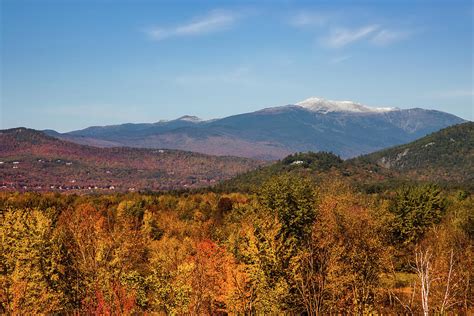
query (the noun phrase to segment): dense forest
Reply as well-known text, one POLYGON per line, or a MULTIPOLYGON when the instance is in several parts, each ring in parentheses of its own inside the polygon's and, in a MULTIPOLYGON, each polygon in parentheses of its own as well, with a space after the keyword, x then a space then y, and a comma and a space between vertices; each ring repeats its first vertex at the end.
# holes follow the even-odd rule
MULTIPOLYGON (((0 193, 0 312, 15 314, 99 314, 108 315, 145 313, 222 315, 229 314, 303 314, 310 315, 335 314, 474 314, 474 197, 467 191, 442 189, 434 184, 407 185, 372 193, 360 190, 345 178, 332 176, 317 182, 303 174, 286 173, 269 177, 254 191, 247 193, 186 193, 83 195, 51 193, 0 193)), ((327 168, 339 163, 328 155, 327 168)), ((289 159, 285 164, 291 167, 296 160, 289 159)))

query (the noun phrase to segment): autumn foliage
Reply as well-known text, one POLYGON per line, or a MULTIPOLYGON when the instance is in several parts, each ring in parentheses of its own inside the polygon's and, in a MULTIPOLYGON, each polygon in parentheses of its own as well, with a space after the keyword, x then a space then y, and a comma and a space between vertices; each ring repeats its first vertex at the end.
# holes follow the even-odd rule
POLYGON ((338 314, 468 314, 474 312, 474 219, 474 198, 467 192, 444 191, 434 186, 412 186, 375 194, 360 193, 342 180, 333 179, 319 183, 292 176, 279 176, 266 182, 256 195, 236 193, 166 194, 67 195, 48 193, 1 193, 0 198, 0 312, 8 314, 80 314, 103 315, 156 314, 218 315, 233 314, 298 314, 315 315, 338 314))

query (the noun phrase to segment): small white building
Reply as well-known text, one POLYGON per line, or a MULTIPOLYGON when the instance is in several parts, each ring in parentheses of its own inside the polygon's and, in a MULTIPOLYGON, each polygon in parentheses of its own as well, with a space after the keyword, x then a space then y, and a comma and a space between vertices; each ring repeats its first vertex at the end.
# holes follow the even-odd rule
POLYGON ((293 162, 292 161, 291 165, 299 165, 304 163, 304 161, 298 160, 293 162))

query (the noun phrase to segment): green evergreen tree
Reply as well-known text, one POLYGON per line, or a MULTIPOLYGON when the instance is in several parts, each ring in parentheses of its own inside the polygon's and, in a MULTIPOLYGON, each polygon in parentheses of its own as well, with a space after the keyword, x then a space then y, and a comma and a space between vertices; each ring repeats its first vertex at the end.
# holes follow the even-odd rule
POLYGON ((434 224, 439 223, 446 208, 446 201, 438 187, 434 185, 421 185, 417 186, 406 186, 399 189, 390 209, 395 216, 393 228, 393 235, 396 242, 406 245, 415 243, 420 240, 429 227, 434 224))

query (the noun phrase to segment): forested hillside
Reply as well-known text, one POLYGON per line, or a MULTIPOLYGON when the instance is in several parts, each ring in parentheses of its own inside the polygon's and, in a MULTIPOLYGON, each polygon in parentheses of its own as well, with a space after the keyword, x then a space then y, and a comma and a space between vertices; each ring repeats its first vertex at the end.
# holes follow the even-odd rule
POLYGON ((310 152, 293 154, 273 164, 261 167, 239 175, 218 185, 216 189, 226 191, 255 191, 263 182, 276 175, 285 174, 308 175, 318 180, 340 176, 346 178, 354 186, 366 191, 373 192, 395 187, 403 183, 421 183, 434 182, 446 187, 461 187, 474 191, 474 122, 469 122, 450 127, 429 135, 411 143, 380 151, 353 159, 343 160, 338 156, 331 153, 323 152, 314 153, 310 152))
POLYGON ((381 151, 361 157, 355 160, 375 163, 386 168, 400 172, 411 178, 415 178, 421 180, 455 182, 468 184, 474 187, 474 122, 468 122, 446 128, 438 132, 433 133, 414 142, 381 151))
POLYGON ((380 166, 374 163, 349 160, 343 160, 338 156, 332 153, 324 152, 313 153, 312 151, 305 153, 296 153, 288 156, 281 160, 269 165, 260 167, 256 169, 239 175, 229 180, 224 181, 216 186, 213 190, 229 192, 237 191, 242 192, 256 192, 261 185, 266 181, 277 175, 290 174, 300 176, 306 176, 310 177, 317 182, 336 177, 340 177, 344 178, 354 186, 364 190, 380 190, 384 187, 393 187, 407 180, 397 172, 380 166))
POLYGON ((255 168, 263 163, 254 160, 232 157, 218 157, 175 150, 143 149, 122 147, 116 148, 100 148, 82 145, 56 139, 34 130, 22 128, 0 131, 0 187, 4 190, 30 190, 47 191, 51 190, 87 192, 97 190, 101 191, 105 190, 110 191, 166 190, 203 187, 214 184, 221 180, 230 178, 238 174, 255 168))

